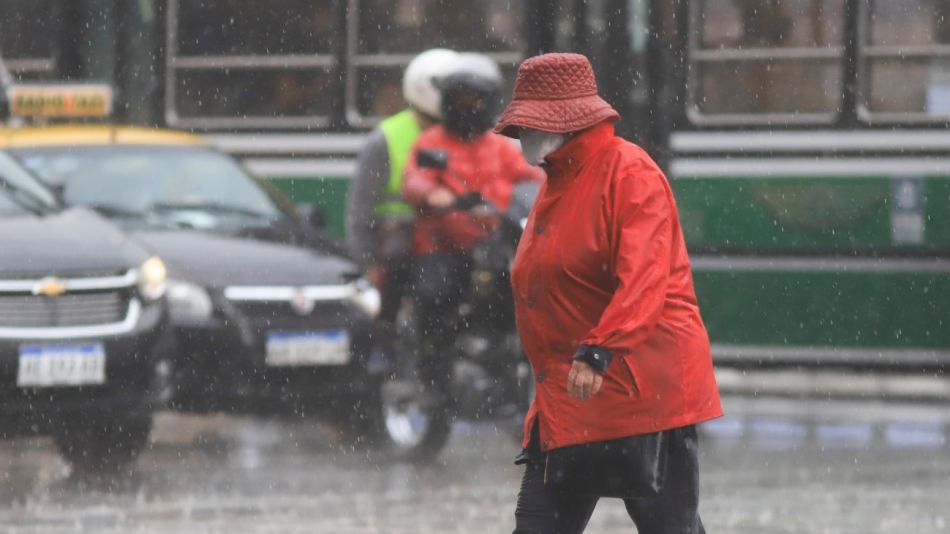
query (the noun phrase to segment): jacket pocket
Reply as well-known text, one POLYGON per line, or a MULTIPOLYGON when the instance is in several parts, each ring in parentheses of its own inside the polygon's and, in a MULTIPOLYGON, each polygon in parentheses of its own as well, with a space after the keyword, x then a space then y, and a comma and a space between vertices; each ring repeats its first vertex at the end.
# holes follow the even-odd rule
POLYGON ((620 371, 621 375, 630 389, 631 396, 636 397, 641 397, 641 389, 637 379, 633 364, 630 360, 633 356, 625 355, 621 355, 619 359, 623 361, 620 362, 620 371))

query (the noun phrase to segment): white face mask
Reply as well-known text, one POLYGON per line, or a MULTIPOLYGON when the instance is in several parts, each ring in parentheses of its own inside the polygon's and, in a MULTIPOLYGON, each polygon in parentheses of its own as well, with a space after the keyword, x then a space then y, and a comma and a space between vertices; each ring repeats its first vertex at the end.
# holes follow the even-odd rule
POLYGON ((539 165, 544 163, 544 158, 556 150, 564 144, 567 139, 567 135, 545 132, 526 128, 522 128, 520 132, 520 139, 522 151, 526 160, 533 165, 539 165))

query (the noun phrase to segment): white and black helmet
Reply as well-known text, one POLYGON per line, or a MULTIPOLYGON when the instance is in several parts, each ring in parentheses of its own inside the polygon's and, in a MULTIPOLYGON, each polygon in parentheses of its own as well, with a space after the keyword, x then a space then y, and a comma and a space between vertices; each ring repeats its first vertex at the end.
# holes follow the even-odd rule
POLYGON ((443 125, 448 129, 455 132, 465 138, 472 138, 487 130, 493 125, 501 103, 501 92, 503 85, 502 73, 496 62, 486 55, 478 53, 461 53, 446 74, 436 80, 436 85, 443 95, 441 104, 443 125))
POLYGON ((467 89, 486 94, 496 94, 501 90, 503 83, 502 73, 497 63, 485 54, 470 52, 458 53, 456 59, 441 77, 439 77, 436 83, 443 93, 450 92, 457 89, 467 89))
POLYGON ((410 107, 436 120, 441 118, 441 93, 434 83, 435 79, 445 75, 448 71, 457 61, 459 54, 451 50, 439 48, 435 48, 423 52, 418 55, 408 64, 403 77, 403 96, 410 107))

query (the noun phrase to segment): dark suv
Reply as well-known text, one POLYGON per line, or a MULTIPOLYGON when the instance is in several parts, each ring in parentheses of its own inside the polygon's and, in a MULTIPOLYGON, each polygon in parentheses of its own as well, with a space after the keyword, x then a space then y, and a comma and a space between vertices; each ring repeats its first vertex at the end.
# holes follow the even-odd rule
POLYGON ((63 208, 53 194, 0 149, 0 355, 0 432, 7 436, 38 432, 51 434, 61 452, 77 469, 116 467, 131 461, 146 443, 151 426, 151 411, 167 387, 161 380, 161 364, 152 358, 166 321, 164 264, 125 236, 117 227, 87 208, 63 208))

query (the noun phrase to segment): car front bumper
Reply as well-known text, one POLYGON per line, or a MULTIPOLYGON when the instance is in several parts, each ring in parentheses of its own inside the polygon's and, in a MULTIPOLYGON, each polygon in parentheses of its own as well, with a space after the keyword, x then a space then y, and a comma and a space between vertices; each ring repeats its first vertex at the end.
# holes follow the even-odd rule
POLYGON ((375 322, 367 315, 341 302, 319 303, 312 312, 302 316, 291 312, 288 306, 280 304, 225 305, 225 316, 200 324, 178 325, 174 328, 176 341, 175 376, 176 392, 174 405, 180 409, 192 411, 236 411, 244 413, 324 414, 337 412, 376 394, 382 360, 386 360, 376 342, 380 337, 375 322), (336 332, 343 330, 349 337, 349 360, 344 364, 274 366, 267 363, 267 340, 270 333, 280 332, 293 333, 336 332))
POLYGON ((26 338, 0 337, 0 429, 27 426, 42 428, 51 418, 89 411, 119 412, 150 411, 160 403, 162 395, 167 395, 168 384, 163 381, 155 353, 167 329, 167 314, 163 302, 142 305, 134 323, 124 331, 101 337, 90 336, 26 338), (105 380, 103 384, 74 386, 66 385, 20 387, 17 382, 21 350, 25 346, 89 345, 101 344, 105 357, 105 380))

